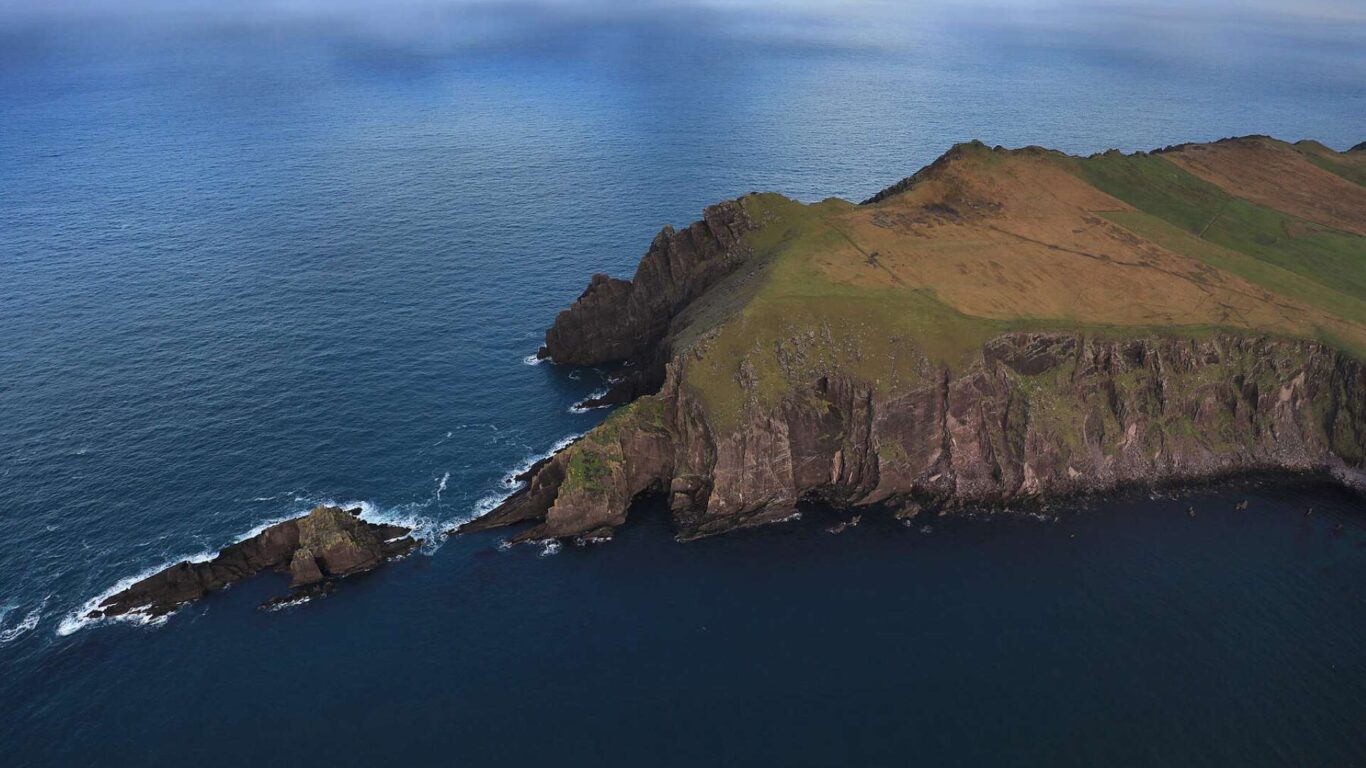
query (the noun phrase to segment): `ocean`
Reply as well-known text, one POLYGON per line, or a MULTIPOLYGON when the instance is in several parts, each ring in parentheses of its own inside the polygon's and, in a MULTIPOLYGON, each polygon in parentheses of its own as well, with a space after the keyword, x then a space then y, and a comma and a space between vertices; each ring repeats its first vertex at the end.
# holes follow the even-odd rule
POLYGON ((803 199, 864 198, 968 139, 1087 153, 1261 133, 1348 148, 1366 138, 1366 18, 1221 11, 1221 2, 1149 12, 1109 4, 818 11, 812 4, 747 3, 741 11, 680 4, 547 3, 510 6, 401 3, 395 10, 260 3, 229 10, 141 1, 125 7, 70 2, 49 11, 0 4, 0 762, 7 766, 196 764, 737 765, 1366 765, 1366 520, 1360 500, 1330 487, 1258 483, 1061 506, 1053 518, 882 520, 831 536, 825 509, 806 509, 802 520, 685 545, 672 541, 666 511, 646 504, 614 542, 591 547, 500 549, 498 532, 446 540, 439 533, 488 509, 510 490, 510 475, 606 415, 571 407, 604 384, 602 372, 529 364, 547 326, 597 271, 627 277, 661 225, 685 226, 708 204, 759 189, 803 199), (330 501, 363 506, 367 517, 415 526, 428 541, 419 554, 343 584, 328 598, 270 614, 254 609, 286 581, 266 574, 152 624, 82 621, 83 607, 118 584, 330 501))

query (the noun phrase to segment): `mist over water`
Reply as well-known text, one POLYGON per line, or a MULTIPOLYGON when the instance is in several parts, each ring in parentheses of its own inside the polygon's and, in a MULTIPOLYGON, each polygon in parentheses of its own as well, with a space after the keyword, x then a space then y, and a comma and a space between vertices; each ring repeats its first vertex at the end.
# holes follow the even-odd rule
POLYGON ((247 753, 305 762, 606 762, 611 764, 1001 762, 1064 764, 1347 764, 1366 761, 1357 727, 1366 713, 1366 669, 1354 640, 1366 631, 1366 536, 1358 502, 1321 488, 1251 489, 1254 515, 1233 515, 1231 491, 1210 495, 1192 522, 1182 500, 1123 500, 1051 523, 869 524, 839 538, 821 532, 819 509, 783 527, 685 546, 673 544, 661 509, 646 509, 620 540, 601 547, 498 552, 496 535, 442 542, 434 533, 484 510, 509 490, 508 474, 606 415, 572 408, 603 385, 602 373, 525 364, 548 324, 597 271, 628 276, 659 226, 691 222, 705 205, 753 190, 860 200, 967 139, 1089 153, 1261 132, 1345 148, 1366 139, 1366 20, 1356 3, 741 3, 122 3, 66 1, 45 5, 0 1, 0 745, 5 765, 239 763, 247 753), (368 516, 418 525, 432 539, 420 555, 344 585, 331 598, 270 615, 253 608, 285 583, 268 575, 181 611, 159 627, 81 624, 80 607, 121 581, 183 557, 209 554, 261 525, 327 501, 362 503, 368 516))

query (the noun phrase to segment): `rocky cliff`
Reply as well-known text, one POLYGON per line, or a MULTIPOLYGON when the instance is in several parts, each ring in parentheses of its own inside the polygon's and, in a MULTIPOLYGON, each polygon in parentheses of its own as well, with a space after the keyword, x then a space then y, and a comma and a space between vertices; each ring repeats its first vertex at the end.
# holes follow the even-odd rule
POLYGON ((775 196, 750 196, 708 209, 702 222, 657 236, 631 282, 599 276, 549 330, 542 354, 566 365, 638 360, 657 373, 637 380, 621 401, 633 400, 580 440, 528 472, 521 490, 464 532, 529 522, 512 540, 609 537, 641 495, 665 495, 681 539, 784 519, 809 499, 847 508, 884 508, 904 518, 924 508, 1017 504, 1132 485, 1168 484, 1258 471, 1355 472, 1366 465, 1366 297, 1357 281, 1366 275, 1366 241, 1358 233, 1366 195, 1346 153, 1252 137, 1132 156, 1111 153, 1080 159, 1036 148, 1013 152, 968 143, 858 206, 833 200, 807 206, 775 196))
POLYGON ((654 348, 666 337, 671 322, 679 311, 735 268, 749 253, 743 237, 754 227, 743 207, 732 201, 706 208, 701 220, 680 231, 667 227, 657 234, 630 282, 596 273, 581 296, 556 318, 538 355, 558 363, 583 366, 653 357, 654 348))

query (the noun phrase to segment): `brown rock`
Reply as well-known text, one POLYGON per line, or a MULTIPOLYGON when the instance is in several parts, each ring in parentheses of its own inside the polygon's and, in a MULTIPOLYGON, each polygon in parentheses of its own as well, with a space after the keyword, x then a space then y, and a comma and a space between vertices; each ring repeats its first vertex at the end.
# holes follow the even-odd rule
POLYGON ((105 599, 87 618, 115 617, 133 612, 156 616, 174 611, 177 607, 269 568, 290 573, 292 587, 316 586, 322 581, 374 568, 390 558, 408 553, 420 543, 408 536, 410 530, 399 526, 372 524, 358 518, 359 509, 348 512, 335 507, 319 506, 305 516, 270 526, 255 536, 226 547, 208 562, 179 562, 105 599))
POLYGON ((302 547, 295 551, 289 569, 292 578, 290 588, 296 588, 324 581, 324 576, 311 550, 302 547))

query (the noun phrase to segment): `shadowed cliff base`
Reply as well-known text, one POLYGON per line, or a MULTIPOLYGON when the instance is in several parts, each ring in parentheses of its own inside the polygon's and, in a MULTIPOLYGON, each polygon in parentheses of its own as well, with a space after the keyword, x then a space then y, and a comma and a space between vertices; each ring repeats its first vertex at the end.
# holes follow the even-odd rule
POLYGON ((858 205, 834 199, 806 205, 772 194, 754 194, 708 208, 701 222, 657 235, 630 282, 600 275, 549 330, 541 355, 571 365, 622 364, 627 372, 605 402, 628 402, 592 432, 527 474, 524 488, 462 532, 532 522, 511 540, 609 536, 641 494, 665 495, 680 539, 688 539, 785 519, 806 499, 846 508, 885 507, 907 516, 919 509, 1046 502, 1050 498, 1263 472, 1297 472, 1352 481, 1366 462, 1366 211, 1360 156, 1312 143, 1245 137, 1129 155, 1113 152, 1078 158, 1035 147, 1012 151, 973 143, 957 145, 933 164, 858 205))

